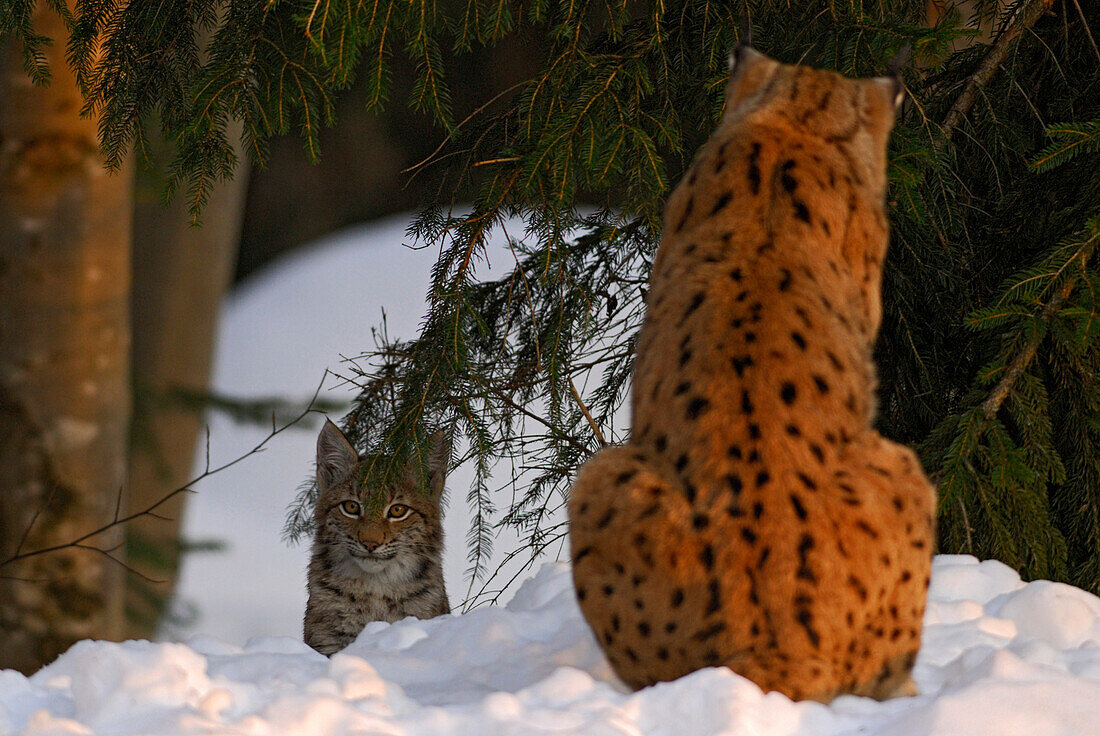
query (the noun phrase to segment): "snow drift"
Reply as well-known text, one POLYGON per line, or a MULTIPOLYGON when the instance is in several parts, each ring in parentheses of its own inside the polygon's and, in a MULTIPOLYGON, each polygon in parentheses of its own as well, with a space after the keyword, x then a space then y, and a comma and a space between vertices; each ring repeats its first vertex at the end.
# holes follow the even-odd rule
POLYGON ((754 684, 723 668, 705 669, 676 681, 630 693, 616 680, 577 608, 567 564, 551 562, 527 580, 507 607, 485 607, 459 616, 370 624, 352 646, 328 660, 292 638, 256 638, 241 648, 200 635, 183 644, 81 642, 29 679, 11 670, 0 672, 0 734, 280 734, 713 734, 919 736, 930 734, 977 736, 1079 736, 1100 733, 1100 599, 1073 587, 1044 581, 1025 584, 1004 564, 961 556, 938 556, 935 561, 923 646, 913 675, 923 694, 882 703, 846 695, 829 705, 795 703, 778 694, 763 694, 754 684))

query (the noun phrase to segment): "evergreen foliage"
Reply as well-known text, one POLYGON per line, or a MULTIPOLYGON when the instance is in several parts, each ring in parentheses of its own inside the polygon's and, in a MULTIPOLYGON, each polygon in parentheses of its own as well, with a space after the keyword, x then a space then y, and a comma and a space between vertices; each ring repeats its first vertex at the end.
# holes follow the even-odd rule
MULTIPOLYGON (((262 162, 266 138, 297 126, 312 156, 318 127, 331 121, 331 97, 359 74, 375 108, 389 100, 391 56, 404 52, 418 70, 408 103, 438 121, 444 142, 417 173, 437 178, 438 188, 409 232, 440 251, 422 330, 413 340, 393 340, 377 329, 376 346, 358 361, 361 393, 346 423, 349 437, 379 459, 370 472, 384 476, 401 459, 416 456, 434 427, 453 426, 461 458, 478 470, 467 500, 477 512, 469 540, 471 572, 484 576, 496 526, 514 526, 528 542, 520 557, 560 543, 565 532, 547 517, 563 505, 575 467, 600 446, 622 440, 629 428, 612 426, 613 413, 626 397, 651 257, 661 234, 661 203, 721 114, 727 53, 740 39, 739 20, 751 10, 754 46, 774 57, 865 77, 883 73, 899 46, 911 44, 914 61, 903 71, 909 95, 891 142, 889 203, 892 234, 884 286, 885 317, 876 356, 880 369, 880 431, 917 447, 940 490, 940 550, 1002 558, 1029 578, 1049 576, 1100 593, 1100 408, 1096 244, 1100 234, 1100 22, 1094 2, 1038 0, 971 3, 973 14, 946 13, 929 27, 923 2, 713 2, 338 0, 123 3, 77 0, 69 52, 87 90, 89 108, 102 112, 104 149, 115 164, 154 119, 178 146, 173 180, 186 185, 197 212, 210 181, 233 171, 224 125, 232 117, 243 119, 250 156, 262 162), (517 33, 540 41, 544 62, 537 76, 457 122, 446 82, 447 58, 517 33), (509 232, 516 267, 496 281, 479 276, 488 235, 514 217, 523 218, 522 232, 509 232), (968 43, 983 17, 994 22, 993 40, 968 43), (214 31, 204 57, 194 41, 203 27, 214 31), (89 54, 97 33, 106 38, 102 62, 89 54)), ((23 37, 28 69, 41 76, 27 13, 35 0, 0 0, 0 33, 23 37)), ((310 488, 287 522, 291 537, 308 529, 310 488)))

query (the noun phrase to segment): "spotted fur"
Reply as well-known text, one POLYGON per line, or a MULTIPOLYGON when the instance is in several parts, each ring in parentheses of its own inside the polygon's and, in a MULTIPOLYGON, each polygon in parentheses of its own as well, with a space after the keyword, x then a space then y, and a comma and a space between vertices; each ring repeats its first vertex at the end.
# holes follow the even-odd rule
POLYGON ((618 675, 633 688, 673 679, 705 666, 725 665, 770 691, 823 702, 845 692, 884 698, 913 691, 909 674, 919 647, 932 555, 934 492, 913 453, 872 431, 875 377, 871 354, 881 315, 880 286, 888 233, 884 209, 886 148, 899 90, 893 78, 851 80, 829 72, 784 65, 743 46, 734 55, 724 118, 666 204, 664 237, 654 264, 633 385, 633 435, 628 445, 603 450, 581 467, 569 504, 574 578, 580 607, 618 675))
POLYGON ((326 422, 318 438, 316 463, 318 494, 315 511, 315 534, 308 572, 308 600, 304 620, 304 642, 327 656, 349 645, 370 621, 394 621, 410 616, 429 618, 450 612, 442 571, 443 532, 441 503, 447 459, 443 435, 435 435, 429 464, 429 492, 423 492, 412 469, 391 486, 379 490, 362 483, 361 466, 363 462, 334 423, 326 422))

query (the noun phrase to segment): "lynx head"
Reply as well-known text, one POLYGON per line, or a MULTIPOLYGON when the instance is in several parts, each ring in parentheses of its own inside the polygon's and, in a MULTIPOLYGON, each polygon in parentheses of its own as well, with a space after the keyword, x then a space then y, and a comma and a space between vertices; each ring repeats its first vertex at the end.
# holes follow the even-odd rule
POLYGON ((780 63, 742 43, 730 55, 731 72, 726 93, 726 106, 722 125, 734 122, 751 124, 754 116, 762 116, 773 126, 777 115, 785 118, 792 128, 834 141, 845 141, 857 158, 866 161, 869 180, 883 188, 887 139, 894 123, 896 110, 905 96, 900 77, 895 75, 861 79, 850 79, 834 72, 780 63))
POLYGON ((440 430, 430 437, 428 454, 423 463, 427 470, 427 489, 422 487, 416 461, 412 461, 389 482, 380 487, 364 481, 364 465, 368 460, 359 456, 341 431, 330 421, 326 421, 318 437, 316 463, 317 498, 315 512, 316 544, 327 546, 333 554, 332 560, 354 565, 360 571, 404 577, 415 574, 418 560, 427 554, 437 556, 442 553, 443 540, 441 503, 449 454, 445 433, 440 430))

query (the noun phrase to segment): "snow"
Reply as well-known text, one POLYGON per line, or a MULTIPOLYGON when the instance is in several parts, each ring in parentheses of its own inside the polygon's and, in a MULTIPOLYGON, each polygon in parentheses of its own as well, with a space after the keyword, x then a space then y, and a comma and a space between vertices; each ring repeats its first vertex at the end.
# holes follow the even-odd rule
MULTIPOLYGON (((923 644, 913 675, 922 695, 879 703, 849 695, 826 706, 768 694, 725 668, 711 668, 633 694, 616 680, 576 606, 567 564, 550 561, 525 580, 506 606, 481 607, 459 615, 369 625, 352 646, 328 660, 300 642, 307 548, 288 548, 278 539, 286 506, 311 466, 317 423, 307 431, 279 434, 268 451, 204 482, 190 501, 184 531, 190 539, 220 538, 230 545, 225 553, 187 555, 181 582, 182 598, 198 608, 195 621, 164 632, 165 643, 82 641, 29 679, 12 670, 0 671, 0 736, 82 734, 238 734, 246 736, 313 734, 594 734, 750 734, 761 736, 1079 736, 1100 733, 1100 599, 1069 586, 1043 580, 1024 584, 1013 570, 997 562, 944 554, 935 558, 923 644)), ((369 345, 369 328, 387 308, 391 335, 411 336, 421 318, 432 252, 400 248, 406 222, 401 218, 329 238, 310 252, 285 259, 234 295, 226 311, 214 376, 215 391, 241 397, 309 395, 326 368, 340 369, 340 356, 369 345)), ((452 474, 445 573, 453 604, 463 598, 465 510, 461 501, 469 475, 452 474)), ((214 416, 211 428, 211 463, 229 461, 254 446, 267 431, 214 416)), ((353 397, 346 388, 330 382, 325 395, 345 402, 353 397)), ((498 559, 511 542, 498 544, 498 559)))
POLYGON ((83 641, 29 679, 12 671, 0 672, 0 734, 246 734, 250 736, 310 734, 756 734, 764 736, 949 736, 1080 736, 1096 732, 1100 714, 1100 599, 1069 586, 1042 581, 1025 584, 1003 564, 961 556, 940 556, 935 559, 923 645, 913 674, 922 695, 882 703, 846 695, 829 704, 796 703, 777 693, 764 694, 754 684, 724 668, 709 668, 632 694, 616 680, 577 608, 567 563, 548 563, 524 583, 509 604, 433 619, 370 624, 350 647, 328 659, 291 637, 258 637, 241 646, 200 635, 181 643, 83 641))

